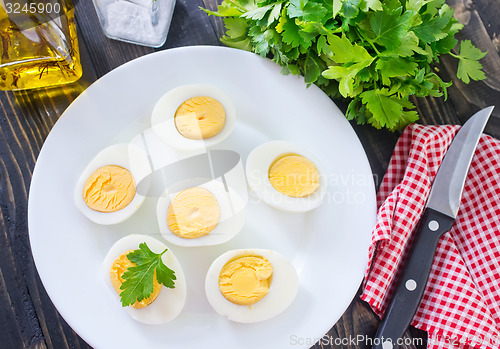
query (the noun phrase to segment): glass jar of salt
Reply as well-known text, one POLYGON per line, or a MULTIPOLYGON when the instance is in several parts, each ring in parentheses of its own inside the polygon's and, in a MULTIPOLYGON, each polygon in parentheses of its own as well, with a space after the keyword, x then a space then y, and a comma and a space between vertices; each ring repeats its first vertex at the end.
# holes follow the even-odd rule
POLYGON ((106 36, 113 39, 146 46, 158 47, 163 45, 167 36, 175 5, 175 0, 93 0, 101 25, 106 36))

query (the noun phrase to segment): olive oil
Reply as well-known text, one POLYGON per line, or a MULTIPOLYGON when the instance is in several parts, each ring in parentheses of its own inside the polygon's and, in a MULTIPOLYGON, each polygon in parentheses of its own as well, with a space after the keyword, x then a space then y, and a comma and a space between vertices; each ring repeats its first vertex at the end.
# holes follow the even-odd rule
POLYGON ((74 8, 68 5, 67 0, 59 0, 61 13, 56 16, 48 16, 43 13, 24 13, 20 11, 14 13, 11 8, 8 14, 8 8, 0 7, 0 90, 15 90, 28 89, 65 84, 78 80, 82 74, 82 68, 80 62, 74 14, 74 8))

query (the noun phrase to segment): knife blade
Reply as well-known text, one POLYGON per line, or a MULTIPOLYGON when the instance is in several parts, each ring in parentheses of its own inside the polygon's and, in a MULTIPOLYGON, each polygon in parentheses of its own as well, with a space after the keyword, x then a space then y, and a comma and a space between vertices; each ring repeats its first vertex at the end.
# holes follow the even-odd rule
POLYGON ((425 288, 439 239, 446 232, 450 230, 457 216, 464 186, 471 162, 481 135, 494 107, 492 106, 475 113, 458 131, 449 147, 433 181, 430 193, 422 216, 415 232, 415 236, 403 268, 397 281, 395 290, 373 341, 372 349, 397 349, 403 342, 403 335, 411 321, 418 307, 425 288))

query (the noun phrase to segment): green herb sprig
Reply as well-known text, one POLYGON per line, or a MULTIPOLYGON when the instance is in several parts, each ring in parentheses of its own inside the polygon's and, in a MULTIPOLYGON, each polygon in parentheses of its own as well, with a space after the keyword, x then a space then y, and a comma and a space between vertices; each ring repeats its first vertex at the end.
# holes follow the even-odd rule
POLYGON ((375 127, 397 130, 419 118, 414 105, 408 97, 447 96, 446 92, 451 83, 442 80, 434 67, 441 55, 448 54, 458 59, 457 77, 466 83, 486 78, 478 61, 486 54, 473 46, 468 39, 460 43, 458 53, 451 52, 459 43, 453 36, 463 27, 453 16, 453 10, 441 0, 224 0, 215 12, 204 9, 207 14, 224 17, 226 32, 221 41, 228 46, 254 52, 260 55, 269 57, 282 66, 282 74, 303 75, 307 84, 316 84, 333 98, 344 97, 350 100, 346 113, 347 119, 354 119, 361 124, 369 123, 375 127))
POLYGON ((127 257, 131 262, 136 264, 136 266, 130 267, 123 273, 122 278, 124 281, 120 288, 122 291, 120 295, 122 306, 125 307, 147 298, 153 293, 155 272, 157 281, 166 287, 171 288, 175 288, 174 280, 176 280, 175 272, 166 266, 163 262, 161 257, 168 250, 166 249, 159 254, 152 252, 149 248, 146 243, 141 243, 138 249, 134 250, 127 254, 127 257))

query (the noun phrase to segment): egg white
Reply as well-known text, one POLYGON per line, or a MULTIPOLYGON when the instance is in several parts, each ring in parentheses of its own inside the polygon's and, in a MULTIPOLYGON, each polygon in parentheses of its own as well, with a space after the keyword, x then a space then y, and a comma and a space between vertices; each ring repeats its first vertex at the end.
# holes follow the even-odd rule
POLYGON ((324 196, 327 190, 327 180, 326 173, 318 159, 307 151, 289 142, 283 141, 270 141, 255 148, 249 155, 246 162, 246 175, 248 183, 253 192, 265 203, 275 208, 286 211, 297 212, 307 212, 321 205, 324 196), (316 191, 309 195, 304 197, 292 197, 279 192, 270 183, 268 174, 270 166, 283 154, 288 154, 290 153, 301 155, 313 162, 317 167, 319 174, 319 187, 316 191))
POLYGON ((93 210, 86 205, 82 193, 85 183, 92 173, 103 166, 112 165, 120 166, 130 171, 134 179, 136 184, 151 172, 147 155, 143 150, 132 144, 126 143, 111 145, 99 152, 90 162, 83 171, 76 184, 74 194, 74 202, 77 207, 87 218, 96 223, 104 225, 110 225, 122 222, 134 214, 139 208, 146 197, 137 192, 133 199, 127 206, 120 210, 115 212, 101 212, 93 210))
POLYGON ((233 188, 229 186, 227 192, 222 181, 218 180, 203 181, 202 179, 191 179, 182 184, 175 189, 171 188, 166 190, 158 200, 157 205, 157 216, 158 226, 163 238, 174 245, 189 247, 217 245, 228 241, 233 238, 240 232, 244 225, 245 221, 245 214, 244 209, 245 203, 242 197, 233 188), (180 191, 190 188, 195 186, 201 187, 211 192, 217 200, 220 210, 220 218, 216 227, 207 235, 193 239, 184 239, 172 233, 167 224, 167 213, 170 203, 180 191), (199 185, 194 184, 199 182, 199 185))
POLYGON ((146 307, 139 309, 134 308, 130 306, 122 307, 119 296, 112 285, 110 277, 110 269, 115 259, 125 252, 132 250, 138 249, 140 243, 145 242, 153 253, 161 253, 167 246, 151 236, 133 234, 125 237, 119 240, 111 247, 104 260, 102 266, 102 272, 104 281, 114 295, 116 300, 116 306, 121 307, 135 320, 146 324, 161 324, 172 320, 179 315, 184 306, 186 298, 186 282, 183 270, 179 262, 176 257, 170 249, 161 257, 164 264, 175 272, 176 277, 175 284, 175 288, 171 289, 163 286, 156 300, 146 307))
POLYGON ((164 142, 173 147, 180 150, 191 150, 204 149, 216 145, 228 137, 234 128, 235 118, 235 108, 230 98, 221 90, 215 86, 202 84, 195 84, 180 86, 169 91, 160 98, 154 107, 151 118, 152 128, 164 142), (176 128, 174 119, 175 113, 179 106, 185 101, 195 96, 207 96, 217 99, 224 107, 226 115, 224 128, 216 135, 212 137, 200 140, 195 140, 189 139, 181 135, 176 128))
POLYGON ((223 254, 212 263, 207 273, 205 283, 205 291, 209 303, 218 314, 232 321, 242 323, 251 323, 263 321, 271 318, 281 313, 293 302, 298 290, 298 278, 297 273, 293 265, 284 257, 278 253, 272 250, 260 249, 239 249, 229 251, 223 254), (218 281, 220 272, 225 264, 239 256, 261 256, 269 260, 273 267, 273 273, 269 290, 262 300, 252 305, 240 305, 232 303, 225 298, 220 291, 218 281))

